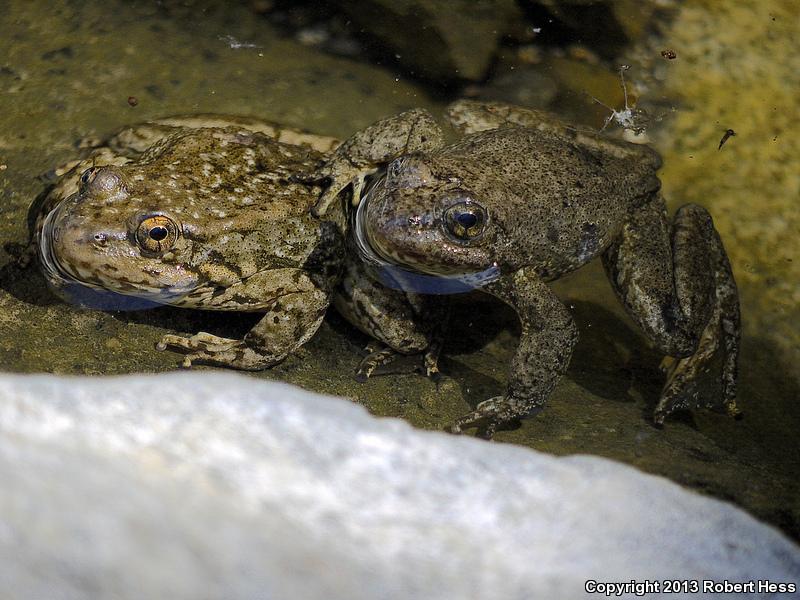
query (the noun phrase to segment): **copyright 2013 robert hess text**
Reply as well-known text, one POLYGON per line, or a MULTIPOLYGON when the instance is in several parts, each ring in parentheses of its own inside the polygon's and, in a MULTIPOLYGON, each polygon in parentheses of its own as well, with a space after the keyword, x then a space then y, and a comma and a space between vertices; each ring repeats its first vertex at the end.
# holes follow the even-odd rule
POLYGON ((611 582, 592 580, 585 581, 584 588, 587 593, 602 595, 610 597, 635 596, 642 596, 655 593, 688 594, 753 594, 757 593, 794 594, 797 590, 797 583, 766 580, 733 581, 727 580, 673 579, 632 580, 625 582, 611 582))

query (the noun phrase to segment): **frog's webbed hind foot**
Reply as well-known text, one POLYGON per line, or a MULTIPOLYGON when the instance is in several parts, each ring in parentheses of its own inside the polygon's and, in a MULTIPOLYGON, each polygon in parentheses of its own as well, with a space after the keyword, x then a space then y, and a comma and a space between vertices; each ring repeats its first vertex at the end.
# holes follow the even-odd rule
POLYGON ((724 364, 720 364, 725 355, 720 350, 720 338, 716 330, 718 324, 712 323, 705 330, 695 353, 688 357, 683 358, 665 357, 660 365, 666 376, 666 381, 653 415, 654 424, 661 426, 667 416, 676 411, 706 408, 726 413, 735 418, 741 414, 736 403, 735 392, 725 385, 729 373, 724 364))
POLYGON ((604 255, 604 263, 613 287, 629 312, 644 330, 648 338, 668 356, 662 364, 667 378, 654 414, 655 424, 662 424, 667 415, 682 409, 711 408, 736 416, 736 382, 740 335, 740 315, 737 289, 725 250, 708 212, 702 207, 690 204, 680 208, 670 223, 662 199, 657 196, 652 202, 636 211, 626 224, 620 237, 604 255))
POLYGON ((278 356, 268 353, 261 353, 258 349, 247 344, 245 340, 220 337, 204 332, 200 332, 190 337, 186 337, 170 334, 164 336, 156 346, 156 350, 163 351, 168 349, 185 354, 182 364, 183 368, 191 368, 194 363, 200 364, 232 368, 244 370, 261 370, 280 362, 286 355, 278 356))
POLYGON ((520 419, 532 413, 529 409, 519 410, 514 403, 504 396, 498 396, 479 403, 475 410, 461 417, 445 429, 451 433, 460 434, 465 429, 476 428, 476 437, 490 440, 498 429, 509 429, 511 424, 517 423, 520 419))
POLYGON ((707 247, 713 277, 711 284, 713 288, 711 313, 698 341, 695 353, 685 357, 668 357, 661 363, 665 368, 666 380, 659 402, 654 412, 654 423, 662 425, 665 417, 677 410, 707 408, 725 413, 733 417, 741 416, 736 401, 736 385, 740 339, 740 313, 737 289, 726 253, 718 234, 712 225, 707 247))

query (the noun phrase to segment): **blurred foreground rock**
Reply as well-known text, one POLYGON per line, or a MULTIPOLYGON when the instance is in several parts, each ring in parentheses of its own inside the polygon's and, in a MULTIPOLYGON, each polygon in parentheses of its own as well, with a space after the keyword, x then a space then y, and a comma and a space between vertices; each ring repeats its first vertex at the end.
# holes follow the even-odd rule
POLYGON ((416 430, 398 420, 373 418, 357 405, 284 385, 231 374, 180 373, 167 375, 108 378, 0 376, 0 596, 12 600, 36 598, 388 598, 574 598, 583 594, 584 580, 622 581, 663 578, 796 581, 800 578, 800 550, 770 526, 763 525, 733 506, 691 493, 667 481, 608 460, 585 456, 558 458, 517 447, 416 430))

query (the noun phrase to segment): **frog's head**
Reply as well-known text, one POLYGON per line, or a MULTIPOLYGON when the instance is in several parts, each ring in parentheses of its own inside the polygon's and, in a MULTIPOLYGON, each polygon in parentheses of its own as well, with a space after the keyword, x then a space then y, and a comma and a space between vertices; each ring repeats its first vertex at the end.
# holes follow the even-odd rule
POLYGON ((40 261, 48 282, 55 291, 70 301, 105 308, 138 308, 148 303, 173 303, 197 286, 198 277, 186 264, 188 245, 180 222, 172 216, 152 208, 138 193, 124 167, 102 166, 85 169, 78 178, 78 191, 67 198, 46 215, 43 221, 39 242, 40 261), (123 296, 100 295, 92 290, 107 290, 123 296), (130 297, 144 299, 145 303, 125 300, 130 297))
MULTIPOLYGON (((440 176, 422 155, 406 155, 390 163, 384 176, 377 180, 362 200, 356 216, 356 235, 367 260, 400 267, 436 278, 465 283, 465 288, 483 285, 498 275, 499 271, 494 261, 492 217, 484 201, 455 178, 440 176)), ((414 291, 435 293, 437 285, 432 277, 427 283, 395 286, 414 291)), ((443 292, 452 289, 445 284, 443 292)))

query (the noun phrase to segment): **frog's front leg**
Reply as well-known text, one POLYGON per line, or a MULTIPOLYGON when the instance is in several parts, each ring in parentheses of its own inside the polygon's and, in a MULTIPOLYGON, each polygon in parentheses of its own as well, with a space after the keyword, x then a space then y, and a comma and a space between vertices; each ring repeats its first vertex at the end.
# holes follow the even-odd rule
POLYGON ((201 332, 188 338, 172 334, 164 336, 157 346, 158 350, 170 349, 186 354, 182 366, 189 367, 194 363, 248 370, 262 370, 280 362, 310 339, 322 323, 329 301, 329 294, 318 288, 308 291, 289 293, 278 297, 271 305, 262 319, 241 339, 224 338, 201 332))
POLYGON ((511 363, 508 388, 505 395, 492 398, 479 404, 476 410, 457 420, 449 429, 454 433, 460 433, 463 428, 478 427, 479 436, 490 438, 498 427, 526 416, 539 406, 543 405, 550 393, 567 369, 578 334, 570 312, 540 278, 528 267, 502 277, 484 289, 516 309, 521 323, 521 335, 519 344, 511 363))
POLYGON ((637 321, 652 342, 666 355, 667 380, 654 414, 655 423, 661 424, 666 416, 676 410, 705 407, 725 409, 731 416, 738 413, 735 400, 736 375, 740 333, 740 317, 737 289, 726 253, 710 216, 704 208, 692 204, 681 207, 670 223, 663 199, 657 194, 649 203, 635 210, 624 226, 620 236, 603 256, 604 265, 612 285, 631 316, 637 321))
POLYGON ((414 152, 428 152, 444 146, 444 137, 442 131, 430 113, 423 109, 413 109, 379 121, 356 133, 340 145, 329 159, 314 173, 301 179, 314 182, 330 180, 330 184, 322 195, 312 211, 315 216, 324 215, 335 198, 348 184, 353 183, 353 200, 357 205, 365 177, 374 172, 382 165, 403 154, 414 152))
POLYGON ((357 251, 350 240, 341 282, 334 294, 333 303, 339 313, 353 325, 376 341, 367 345, 368 354, 360 363, 356 373, 356 379, 362 382, 367 380, 378 367, 388 364, 399 355, 421 354, 426 375, 436 382, 440 379, 438 360, 441 349, 444 330, 447 320, 449 304, 445 296, 431 296, 409 293, 385 287, 370 277, 363 262, 357 258, 357 251))

